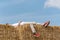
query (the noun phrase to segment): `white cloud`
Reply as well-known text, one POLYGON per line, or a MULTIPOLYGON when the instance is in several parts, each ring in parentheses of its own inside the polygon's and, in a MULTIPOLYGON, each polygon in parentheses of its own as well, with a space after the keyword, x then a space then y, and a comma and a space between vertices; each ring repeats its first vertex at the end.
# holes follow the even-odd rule
POLYGON ((44 8, 50 7, 59 8, 60 8, 60 0, 46 0, 45 5, 44 3, 44 8))

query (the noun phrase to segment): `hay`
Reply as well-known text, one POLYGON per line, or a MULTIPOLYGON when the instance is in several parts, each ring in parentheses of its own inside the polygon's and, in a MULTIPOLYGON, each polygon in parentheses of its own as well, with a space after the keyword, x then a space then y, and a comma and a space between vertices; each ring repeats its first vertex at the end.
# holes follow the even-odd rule
POLYGON ((38 37, 34 37, 29 26, 31 25, 28 24, 24 24, 26 25, 19 25, 21 26, 17 27, 17 30, 19 30, 19 36, 20 40, 60 40, 60 28, 58 27, 53 27, 49 26, 46 28, 41 25, 35 25, 34 23, 34 26, 36 30, 36 31, 40 33, 40 37, 36 38, 38 37))
POLYGON ((38 25, 34 24, 34 26, 36 30, 36 31, 40 33, 40 37, 38 37, 38 38, 33 36, 32 32, 29 26, 31 26, 29 24, 21 25, 17 27, 16 28, 10 25, 1 25, 0 23, 0 40, 60 40, 60 27, 56 27, 56 26, 53 27, 49 26, 46 28, 41 25, 37 24, 38 25))
POLYGON ((7 25, 1 25, 0 23, 0 40, 19 40, 18 36, 17 35, 17 31, 13 26, 7 25))

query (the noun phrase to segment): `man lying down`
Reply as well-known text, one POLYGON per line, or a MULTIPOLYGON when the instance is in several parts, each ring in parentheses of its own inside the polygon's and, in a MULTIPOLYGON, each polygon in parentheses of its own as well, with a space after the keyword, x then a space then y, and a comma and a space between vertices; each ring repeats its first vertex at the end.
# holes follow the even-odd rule
POLYGON ((19 23, 12 24, 12 26, 24 25, 25 24, 30 24, 30 26, 32 33, 34 37, 39 37, 40 35, 40 33, 36 32, 36 30, 33 25, 34 24, 40 24, 44 26, 46 28, 50 23, 50 21, 48 21, 42 24, 41 23, 31 22, 24 22, 20 21, 19 23))
POLYGON ((44 22, 46 23, 42 23, 30 22, 24 22, 20 21, 17 23, 11 25, 14 26, 15 26, 27 24, 40 24, 44 26, 45 27, 47 27, 50 23, 50 21, 44 22))

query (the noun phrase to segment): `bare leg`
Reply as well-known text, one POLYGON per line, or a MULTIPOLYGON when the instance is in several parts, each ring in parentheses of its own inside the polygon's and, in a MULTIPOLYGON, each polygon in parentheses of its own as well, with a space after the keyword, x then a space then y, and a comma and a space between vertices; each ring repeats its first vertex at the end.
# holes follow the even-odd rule
POLYGON ((33 25, 34 24, 30 24, 30 27, 34 36, 37 37, 41 36, 39 35, 41 34, 37 33, 33 25))

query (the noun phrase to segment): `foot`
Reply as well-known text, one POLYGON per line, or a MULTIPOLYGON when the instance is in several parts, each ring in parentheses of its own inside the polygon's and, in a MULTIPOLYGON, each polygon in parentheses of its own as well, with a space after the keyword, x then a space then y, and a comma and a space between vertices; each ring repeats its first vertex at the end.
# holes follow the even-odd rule
POLYGON ((37 33, 32 34, 36 37, 40 37, 40 35, 41 34, 37 33))
POLYGON ((48 21, 44 23, 43 26, 47 27, 50 23, 50 21, 48 21))

